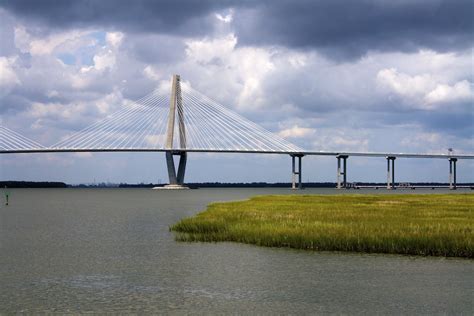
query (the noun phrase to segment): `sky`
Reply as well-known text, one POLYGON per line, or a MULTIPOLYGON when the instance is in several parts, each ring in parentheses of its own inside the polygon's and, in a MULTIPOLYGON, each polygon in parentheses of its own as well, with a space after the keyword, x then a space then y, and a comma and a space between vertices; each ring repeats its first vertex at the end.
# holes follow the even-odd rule
MULTIPOLYGON (((450 147, 458 154, 474 152, 474 35, 473 2, 461 0, 341 1, 278 0, 270 1, 188 1, 108 0, 94 1, 20 0, 10 1, 0 0, 0 106, 1 124, 47 146, 107 116, 119 108, 159 87, 168 85, 172 75, 177 74, 195 89, 305 150, 428 153, 446 153, 450 147)), ((69 183, 119 182, 168 182, 164 153, 2 154, 0 170, 2 180, 63 181, 69 183)), ((287 182, 291 180, 291 158, 285 155, 215 154, 189 154, 185 182, 287 182)), ((447 181, 449 164, 446 160, 396 159, 396 182, 447 181)), ((386 163, 384 158, 366 158, 350 157, 348 161, 348 181, 386 181, 386 163)), ((336 161, 333 157, 303 157, 303 181, 336 181, 336 161)), ((474 161, 458 161, 458 181, 474 181, 474 161)))

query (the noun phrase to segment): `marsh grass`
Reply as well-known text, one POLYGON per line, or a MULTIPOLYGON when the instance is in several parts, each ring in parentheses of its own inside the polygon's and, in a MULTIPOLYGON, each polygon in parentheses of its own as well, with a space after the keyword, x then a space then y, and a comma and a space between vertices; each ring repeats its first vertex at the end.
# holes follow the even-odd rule
POLYGON ((431 256, 462 257, 473 258, 474 242, 473 232, 474 228, 474 194, 439 194, 417 195, 409 195, 286 195, 258 196, 245 201, 209 204, 207 210, 193 217, 182 220, 169 229, 177 233, 176 238, 181 241, 204 241, 208 242, 229 241, 274 247, 285 247, 314 250, 401 254, 431 256))

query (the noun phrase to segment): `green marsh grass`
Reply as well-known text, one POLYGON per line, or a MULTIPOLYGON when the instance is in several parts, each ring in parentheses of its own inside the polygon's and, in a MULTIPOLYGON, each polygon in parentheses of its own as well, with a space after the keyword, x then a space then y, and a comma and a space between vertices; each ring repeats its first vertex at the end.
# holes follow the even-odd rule
POLYGON ((169 228, 177 233, 176 238, 181 241, 202 241, 207 242, 230 241, 273 247, 283 247, 327 251, 339 251, 456 257, 474 258, 474 194, 436 194, 418 195, 287 195, 257 196, 245 201, 218 203, 209 204, 207 210, 193 217, 184 219, 169 228))

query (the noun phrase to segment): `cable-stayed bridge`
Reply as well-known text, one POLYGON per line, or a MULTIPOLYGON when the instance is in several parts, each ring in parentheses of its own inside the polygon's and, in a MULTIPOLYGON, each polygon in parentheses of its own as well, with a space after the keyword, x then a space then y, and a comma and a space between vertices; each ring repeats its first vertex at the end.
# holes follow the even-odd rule
POLYGON ((318 155, 335 156, 337 160, 337 171, 338 189, 347 185, 347 160, 349 156, 381 157, 387 158, 387 188, 394 188, 395 168, 394 162, 397 157, 410 158, 441 158, 449 160, 450 172, 450 188, 456 188, 456 163, 458 159, 474 159, 474 155, 415 154, 397 153, 307 151, 270 132, 192 88, 189 84, 181 83, 180 76, 174 75, 172 79, 171 92, 157 89, 137 101, 129 103, 120 110, 93 124, 71 135, 67 135, 58 142, 48 147, 27 138, 5 127, 0 126, 0 154, 25 153, 70 152, 165 152, 170 185, 169 188, 183 188, 188 153, 193 152, 277 154, 289 154, 292 158, 293 188, 301 188, 302 170, 301 159, 307 155, 318 155), (174 161, 174 156, 179 156, 179 161, 177 171, 174 161))
POLYGON ((36 150, 47 149, 44 146, 22 135, 3 126, 0 126, 0 152, 5 153, 10 153, 21 152, 25 150, 36 150))

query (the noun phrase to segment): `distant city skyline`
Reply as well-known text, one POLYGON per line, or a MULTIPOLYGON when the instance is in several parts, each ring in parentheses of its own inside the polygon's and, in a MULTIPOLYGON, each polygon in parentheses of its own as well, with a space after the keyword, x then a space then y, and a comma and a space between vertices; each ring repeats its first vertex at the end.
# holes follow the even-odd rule
MULTIPOLYGON (((263 1, 259 2, 221 1, 212 2, 136 1, 59 2, 18 0, 0 2, 0 106, 1 124, 45 145, 51 145, 65 136, 95 122, 158 87, 168 86, 172 74, 180 74, 183 81, 212 98, 294 144, 308 150, 440 153, 472 153, 474 149, 474 94, 472 1, 375 2, 371 1, 263 1)), ((163 153, 78 153, 80 154, 1 155, 1 180, 63 181, 68 183, 123 182, 133 183, 167 181, 165 159, 163 153)), ((187 182, 289 182, 291 175, 291 160, 289 156, 238 154, 189 154, 186 178, 187 182)), ((442 160, 396 159, 397 182, 447 182, 449 162, 442 160)), ((384 182, 386 175, 385 159, 350 157, 348 161, 348 181, 384 182)), ((332 157, 304 157, 303 162, 303 180, 314 182, 335 181, 336 159, 332 157)), ((458 166, 458 182, 474 181, 474 161, 459 161, 458 166)))

